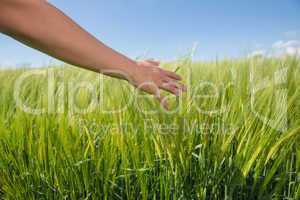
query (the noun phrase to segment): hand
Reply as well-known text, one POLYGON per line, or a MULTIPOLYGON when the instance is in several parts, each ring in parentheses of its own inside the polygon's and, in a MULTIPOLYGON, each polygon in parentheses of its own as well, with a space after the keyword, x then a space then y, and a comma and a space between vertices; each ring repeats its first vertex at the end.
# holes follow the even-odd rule
POLYGON ((161 94, 160 89, 168 92, 174 95, 179 96, 183 92, 187 90, 186 86, 179 82, 183 79, 180 76, 173 72, 160 68, 160 62, 155 61, 151 60, 147 60, 138 62, 137 63, 136 67, 131 71, 129 76, 128 81, 137 88, 147 93, 155 96, 159 101, 164 108, 168 109, 168 104, 165 97, 161 94))

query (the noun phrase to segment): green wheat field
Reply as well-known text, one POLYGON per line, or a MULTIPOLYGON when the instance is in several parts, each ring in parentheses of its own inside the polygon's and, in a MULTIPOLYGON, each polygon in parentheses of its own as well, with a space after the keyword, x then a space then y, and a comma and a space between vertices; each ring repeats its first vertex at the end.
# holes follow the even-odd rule
POLYGON ((120 81, 70 66, 50 66, 38 69, 0 69, 0 199, 165 199, 228 199, 300 199, 300 60, 292 57, 280 58, 251 58, 205 62, 193 62, 188 59, 180 59, 176 62, 163 64, 164 67, 176 71, 183 76, 184 81, 188 86, 188 91, 179 98, 169 97, 171 104, 169 113, 165 112, 153 98, 134 90, 126 81, 120 81))

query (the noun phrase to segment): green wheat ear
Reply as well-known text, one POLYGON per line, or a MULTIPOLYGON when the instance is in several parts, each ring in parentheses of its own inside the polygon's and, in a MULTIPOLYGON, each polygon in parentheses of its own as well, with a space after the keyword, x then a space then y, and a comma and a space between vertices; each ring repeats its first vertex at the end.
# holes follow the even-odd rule
MULTIPOLYGON (((132 98, 131 86, 121 83, 117 80, 103 77, 103 82, 98 80, 98 75, 71 67, 60 69, 52 65, 54 73, 54 109, 58 113, 39 115, 33 115, 24 111, 17 105, 14 88, 16 80, 31 69, 0 69, 0 199, 160 199, 299 199, 300 191, 299 177, 300 155, 299 143, 300 139, 300 89, 300 60, 295 58, 278 59, 268 58, 263 62, 248 59, 208 61, 193 61, 187 57, 170 63, 165 63, 166 69, 188 75, 189 93, 182 98, 177 98, 179 108, 177 112, 167 114, 163 112, 147 113, 158 110, 152 99, 144 98, 130 102, 132 98), (92 99, 83 87, 73 95, 69 84, 87 82, 95 85, 95 91, 98 102, 95 111, 84 114, 76 113, 70 109, 71 101, 80 108, 88 106, 92 99), (288 126, 286 131, 280 132, 271 127, 256 116, 253 109, 281 125, 283 113, 276 112, 277 107, 286 105, 288 126), (251 90, 265 82, 265 78, 270 81, 269 86, 255 95, 255 102, 251 110, 251 90), (215 87, 198 87, 201 82, 205 84, 206 80, 216 86, 217 96, 212 95, 215 87), (279 80, 286 79, 286 83, 278 88, 273 82, 275 78, 279 80), (108 114, 108 111, 129 105, 125 111, 108 114), (278 90, 288 90, 281 98, 274 98, 278 90), (278 71, 287 70, 287 74, 277 77, 278 71), (253 73, 254 81, 249 80, 250 72, 253 73), (220 110, 214 114, 204 111, 220 110)), ((20 90, 20 99, 27 107, 48 109, 48 82, 45 76, 38 75, 24 80, 20 90)))
POLYGON ((181 67, 182 66, 178 66, 174 71, 175 73, 179 71, 181 67))

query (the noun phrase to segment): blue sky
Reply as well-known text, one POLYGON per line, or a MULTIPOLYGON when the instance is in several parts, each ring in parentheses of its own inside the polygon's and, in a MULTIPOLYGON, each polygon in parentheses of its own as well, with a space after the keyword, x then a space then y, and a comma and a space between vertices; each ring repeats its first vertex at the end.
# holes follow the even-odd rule
MULTIPOLYGON (((256 49, 267 48, 277 41, 282 40, 298 40, 300 33, 300 0, 250 0, 246 1, 236 0, 228 0, 224 1, 218 0, 203 1, 199 0, 113 0, 105 1, 93 0, 85 1, 81 0, 75 1, 49 0, 52 4, 59 8, 94 35, 108 45, 133 58, 144 55, 148 57, 166 60, 174 59, 188 52, 196 41, 199 45, 196 55, 196 59, 210 59, 242 56, 256 49)), ((10 64, 17 65, 28 63, 35 65, 45 64, 55 60, 16 42, 0 34, 0 65, 10 64)))

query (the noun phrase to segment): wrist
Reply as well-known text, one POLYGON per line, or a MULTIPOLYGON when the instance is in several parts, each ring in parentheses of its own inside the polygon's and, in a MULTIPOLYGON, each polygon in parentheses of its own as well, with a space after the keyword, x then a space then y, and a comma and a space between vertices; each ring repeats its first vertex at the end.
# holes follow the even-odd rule
POLYGON ((134 61, 135 60, 130 60, 130 61, 127 65, 122 68, 121 72, 123 76, 123 79, 127 80, 128 82, 132 82, 132 81, 136 75, 139 67, 138 62, 134 61))
POLYGON ((112 67, 112 66, 108 68, 100 70, 101 73, 112 77, 128 81, 128 82, 132 82, 133 78, 134 78, 136 73, 137 73, 138 63, 135 61, 131 60, 127 60, 125 63, 124 60, 122 64, 113 64, 116 66, 112 67))

